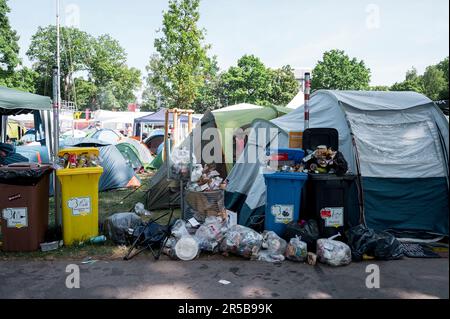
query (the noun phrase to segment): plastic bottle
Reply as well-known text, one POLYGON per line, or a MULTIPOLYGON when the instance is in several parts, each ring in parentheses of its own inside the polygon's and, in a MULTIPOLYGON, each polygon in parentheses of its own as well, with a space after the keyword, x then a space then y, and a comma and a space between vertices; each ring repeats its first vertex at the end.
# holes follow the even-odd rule
POLYGON ((104 243, 106 240, 106 236, 103 235, 99 236, 90 238, 90 243, 96 244, 100 243, 104 243))

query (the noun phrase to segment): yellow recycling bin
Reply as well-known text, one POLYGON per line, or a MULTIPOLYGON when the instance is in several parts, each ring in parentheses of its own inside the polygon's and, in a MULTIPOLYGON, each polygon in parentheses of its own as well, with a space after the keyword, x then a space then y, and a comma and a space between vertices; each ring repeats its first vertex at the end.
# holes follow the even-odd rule
POLYGON ((61 183, 62 222, 63 240, 65 245, 70 245, 75 242, 87 240, 98 235, 98 186, 100 177, 104 169, 94 162, 99 156, 99 150, 95 148, 67 148, 59 151, 58 155, 61 160, 64 159, 65 168, 56 170, 56 174, 61 183))

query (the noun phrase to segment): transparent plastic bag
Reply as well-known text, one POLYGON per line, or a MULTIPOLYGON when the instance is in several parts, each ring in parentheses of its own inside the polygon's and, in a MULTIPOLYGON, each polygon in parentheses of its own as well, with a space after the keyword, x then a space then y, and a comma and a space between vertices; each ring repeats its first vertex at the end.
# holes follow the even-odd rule
POLYGON ((190 235, 186 227, 186 224, 184 220, 178 219, 173 225, 171 229, 171 234, 177 239, 178 239, 184 236, 190 236, 190 235))
POLYGON ((247 258, 251 258, 258 255, 258 253, 261 248, 263 236, 252 229, 241 225, 234 225, 227 231, 221 243, 220 247, 220 251, 226 254, 231 253, 247 258))
POLYGON ((110 239, 116 244, 121 245, 125 245, 128 243, 129 233, 129 229, 134 229, 138 227, 143 225, 143 221, 137 214, 128 212, 121 213, 117 213, 110 216, 105 220, 105 235, 110 239))
POLYGON ((223 238, 227 230, 226 223, 222 218, 213 216, 208 216, 205 220, 204 224, 199 227, 196 232, 195 236, 199 244, 200 249, 203 250, 213 252, 217 252, 219 248, 219 243, 223 238))
POLYGON ((145 207, 143 203, 142 203, 139 202, 135 204, 134 210, 137 215, 142 216, 150 216, 151 214, 151 212, 145 209, 145 207))
POLYGON ((264 231, 262 235, 263 239, 261 246, 261 249, 258 254, 257 260, 271 262, 279 262, 284 261, 285 258, 284 255, 287 245, 286 241, 278 236, 275 232, 271 231, 264 231))
POLYGON ((287 246, 285 254, 286 258, 290 260, 300 262, 304 262, 307 258, 308 252, 307 247, 307 243, 303 242, 300 237, 296 236, 296 237, 290 239, 289 243, 287 246))
POLYGON ((351 251, 350 247, 346 244, 340 241, 332 240, 336 237, 341 235, 339 234, 326 239, 319 239, 317 242, 317 256, 319 261, 326 264, 333 266, 338 266, 350 264, 352 259, 351 251))

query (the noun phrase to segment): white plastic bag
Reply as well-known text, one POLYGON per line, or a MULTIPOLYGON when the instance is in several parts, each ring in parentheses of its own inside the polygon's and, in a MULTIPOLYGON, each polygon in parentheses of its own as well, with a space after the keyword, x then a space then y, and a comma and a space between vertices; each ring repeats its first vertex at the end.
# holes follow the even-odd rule
POLYGON ((271 262, 277 262, 284 261, 285 258, 284 255, 287 245, 286 241, 278 236, 275 232, 271 231, 264 231, 262 235, 263 237, 262 246, 261 244, 262 249, 259 251, 257 260, 271 262))
POLYGON ((184 236, 190 236, 188 230, 187 230, 185 221, 178 219, 174 224, 171 229, 171 234, 177 239, 179 239, 184 236))
POLYGON ((195 234, 196 240, 198 241, 200 249, 212 252, 217 252, 219 243, 223 238, 227 230, 226 223, 222 218, 214 216, 206 217, 204 224, 200 226, 197 230, 195 234))
POLYGON ((317 256, 319 261, 326 264, 333 266, 337 266, 346 265, 351 263, 351 251, 350 247, 346 244, 340 241, 332 240, 336 237, 341 235, 339 234, 326 239, 321 239, 317 240, 317 256))

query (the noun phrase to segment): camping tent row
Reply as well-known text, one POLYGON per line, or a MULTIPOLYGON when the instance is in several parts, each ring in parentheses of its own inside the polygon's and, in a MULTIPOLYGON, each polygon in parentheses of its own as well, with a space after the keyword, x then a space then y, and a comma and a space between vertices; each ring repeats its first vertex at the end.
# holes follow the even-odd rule
MULTIPOLYGON (((377 230, 390 230, 407 236, 428 233, 448 236, 448 181, 449 123, 440 109, 429 99, 421 94, 410 92, 379 92, 319 90, 312 95, 310 102, 310 128, 336 128, 339 133, 339 149, 345 157, 352 172, 361 176, 363 203, 363 216, 367 226, 377 230)), ((225 197, 226 207, 239 213, 239 224, 250 226, 264 214, 266 201, 266 191, 263 174, 259 171, 263 163, 246 163, 245 158, 252 147, 264 152, 276 142, 279 147, 288 147, 288 132, 302 130, 304 126, 304 107, 302 106, 288 114, 270 121, 261 119, 254 121, 252 127, 264 130, 268 143, 260 146, 256 134, 262 130, 253 130, 242 156, 228 176, 229 180, 225 197)))
MULTIPOLYGON (((235 106, 227 107, 213 111, 207 111, 201 119, 199 124, 195 127, 192 133, 175 148, 190 150, 190 138, 193 138, 193 155, 205 165, 205 161, 199 155, 211 141, 203 140, 194 138, 196 136, 200 136, 209 129, 213 128, 218 130, 223 138, 227 138, 226 135, 230 133, 228 129, 246 128, 250 126, 255 117, 268 120, 276 118, 281 115, 288 113, 291 110, 281 107, 264 107, 247 104, 241 105, 237 110, 235 106)), ((163 209, 172 206, 179 205, 180 196, 179 189, 175 182, 168 179, 167 165, 162 165, 150 181, 147 202, 148 209, 163 209)), ((222 141, 219 141, 220 154, 214 154, 216 150, 212 150, 211 156, 215 157, 219 156, 222 160, 216 163, 216 169, 224 179, 232 167, 234 153, 230 150, 226 151, 223 147, 222 141)))

